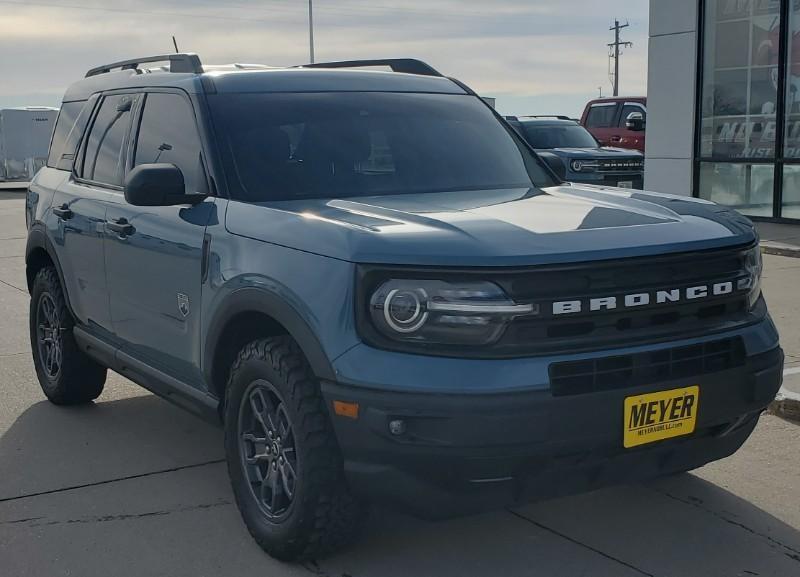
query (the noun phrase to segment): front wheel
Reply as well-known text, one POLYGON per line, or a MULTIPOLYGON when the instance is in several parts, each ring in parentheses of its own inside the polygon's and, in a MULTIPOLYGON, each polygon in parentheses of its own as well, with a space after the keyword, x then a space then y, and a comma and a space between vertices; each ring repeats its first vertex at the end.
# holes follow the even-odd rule
POLYGON ((344 479, 341 456, 318 385, 299 347, 288 337, 256 340, 243 348, 232 367, 226 392, 225 421, 225 444, 228 468, 236 501, 246 526, 258 544, 273 557, 287 561, 322 557, 340 549, 353 539, 362 523, 364 508, 350 493, 344 479))
POLYGON ((29 315, 30 329, 30 339, 36 373, 42 389, 47 398, 55 404, 66 405, 90 402, 98 397, 104 388, 107 372, 106 368, 98 364, 79 349, 73 335, 74 320, 67 306, 62 288, 54 266, 46 266, 38 272, 33 282, 29 315))

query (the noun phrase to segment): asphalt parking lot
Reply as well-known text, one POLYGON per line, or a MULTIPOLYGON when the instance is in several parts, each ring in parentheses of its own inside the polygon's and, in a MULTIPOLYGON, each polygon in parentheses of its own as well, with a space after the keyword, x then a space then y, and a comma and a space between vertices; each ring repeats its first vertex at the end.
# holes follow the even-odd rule
MULTIPOLYGON (((315 575, 336 577, 445 576, 657 576, 694 577, 768 575, 787 577, 800 576, 800 425, 765 415, 752 437, 735 456, 696 471, 643 485, 616 488, 458 520, 430 523, 383 511, 374 511, 361 542, 338 557, 304 565, 285 565, 270 559, 252 542, 235 509, 223 462, 221 431, 155 397, 117 375, 111 375, 103 395, 93 406, 60 409, 44 401, 34 374, 28 344, 28 295, 25 289, 23 256, 25 239, 22 193, 0 192, 0 576, 251 576, 315 575)), ((796 297, 800 276, 800 259, 767 255, 764 288, 788 354, 787 368, 800 367, 800 303, 796 297)))

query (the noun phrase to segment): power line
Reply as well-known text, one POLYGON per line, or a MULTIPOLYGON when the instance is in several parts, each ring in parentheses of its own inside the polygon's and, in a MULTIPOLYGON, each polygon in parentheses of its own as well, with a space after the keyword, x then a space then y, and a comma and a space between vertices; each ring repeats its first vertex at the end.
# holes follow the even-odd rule
POLYGON ((68 4, 24 1, 20 0, 0 0, 0 4, 11 5, 44 7, 51 8, 75 10, 83 10, 116 13, 160 16, 183 17, 219 20, 232 20, 248 22, 258 22, 269 23, 275 21, 244 16, 240 17, 229 15, 205 14, 199 14, 181 11, 177 12, 161 11, 154 11, 119 8, 114 8, 98 6, 91 6, 72 4, 68 4))
MULTIPOLYGON (((506 17, 510 14, 499 14, 495 11, 467 10, 459 8, 458 13, 444 9, 418 8, 377 4, 348 3, 338 6, 315 5, 314 10, 335 14, 361 16, 397 13, 427 15, 445 15, 450 19, 458 19, 485 18, 491 16, 506 17)), ((0 4, 10 5, 44 7, 62 9, 85 10, 104 12, 164 16, 267 22, 275 22, 265 18, 211 14, 202 14, 186 11, 176 11, 146 10, 130 8, 116 8, 104 6, 93 6, 69 3, 19 0, 0 0, 0 4)), ((238 8, 265 15, 272 12, 278 12, 300 16, 302 12, 297 3, 290 0, 272 0, 267 8, 254 9, 252 5, 237 3, 226 3, 226 8, 238 8)))

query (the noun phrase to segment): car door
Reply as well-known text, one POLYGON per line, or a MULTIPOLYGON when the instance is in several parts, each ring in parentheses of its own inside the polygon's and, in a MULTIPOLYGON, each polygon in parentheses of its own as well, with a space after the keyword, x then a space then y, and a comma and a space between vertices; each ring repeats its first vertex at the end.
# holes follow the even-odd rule
MULTIPOLYGON (((143 207, 129 205, 121 195, 118 203, 109 206, 107 214, 106 247, 105 258, 110 295, 110 310, 114 331, 123 352, 153 368, 192 386, 200 386, 200 301, 202 256, 205 228, 215 208, 213 197, 195 205, 143 207)), ((143 94, 137 116, 128 163, 130 167, 151 163, 172 163, 183 171, 187 193, 204 192, 208 189, 201 145, 193 107, 189 98, 182 92, 156 91, 143 94)))
POLYGON ((619 135, 616 124, 618 109, 618 102, 614 101, 612 102, 596 102, 591 104, 586 117, 585 126, 595 137, 600 142, 601 146, 614 146, 613 138, 619 135))
POLYGON ((72 173, 54 193, 48 225, 70 303, 77 321, 99 336, 111 337, 112 332, 104 256, 104 228, 108 203, 120 195, 126 147, 131 124, 131 111, 136 96, 129 94, 111 94, 102 98, 93 117, 88 121, 98 98, 89 99, 80 112, 69 110, 70 102, 64 105, 66 113, 79 115, 73 130, 80 130, 88 124, 88 129, 73 165, 73 154, 59 160, 59 168, 62 160, 72 167, 72 173))
POLYGON ((626 123, 628 117, 632 112, 640 113, 645 123, 647 114, 644 106, 636 102, 625 102, 622 107, 617 125, 619 132, 620 139, 614 142, 614 146, 616 146, 627 149, 634 149, 644 152, 645 144, 645 131, 634 131, 627 128, 626 123))

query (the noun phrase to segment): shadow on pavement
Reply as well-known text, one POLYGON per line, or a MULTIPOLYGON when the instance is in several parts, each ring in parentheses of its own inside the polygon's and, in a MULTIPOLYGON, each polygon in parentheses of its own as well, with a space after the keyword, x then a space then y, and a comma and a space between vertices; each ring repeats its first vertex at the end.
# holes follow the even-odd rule
POLYGON ((187 466, 222 458, 222 431, 150 394, 144 392, 142 396, 106 401, 102 397, 94 404, 72 407, 59 407, 42 400, 24 411, 0 438, 0 499, 4 499, 145 473, 187 466))
MULTIPOLYGON (((0 439, 0 499, 13 499, 0 504, 0 530, 21 548, 11 567, 30 566, 32 574, 53 569, 56 559, 63 572, 89 570, 88 551, 101 551, 101 560, 127 559, 116 575, 152 575, 160 566, 174 575, 205 573, 219 575, 296 574, 302 568, 276 563, 261 553, 247 535, 232 504, 223 465, 194 468, 190 466, 222 459, 221 431, 150 394, 67 409, 39 401, 23 412, 0 439), (42 538, 53 544, 52 558, 30 559, 42 538), (78 485, 90 487, 24 499, 13 498, 78 485), (164 473, 109 483, 105 481, 160 471, 164 473), (144 557, 134 551, 149 551, 144 557)), ((694 577, 749 575, 800 576, 800 532, 726 490, 688 473, 644 485, 614 488, 478 516, 433 523, 378 509, 372 513, 362 538, 354 547, 331 559, 305 564, 305 569, 323 577, 521 575, 620 577, 631 575, 694 577)))

